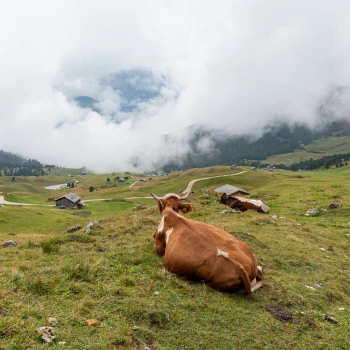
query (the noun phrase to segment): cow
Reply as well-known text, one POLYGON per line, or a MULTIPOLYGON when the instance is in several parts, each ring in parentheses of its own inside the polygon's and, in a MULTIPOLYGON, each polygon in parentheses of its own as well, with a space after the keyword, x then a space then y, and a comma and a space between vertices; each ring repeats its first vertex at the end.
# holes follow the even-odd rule
POLYGON ((262 279, 262 269, 257 264, 255 256, 247 244, 237 239, 227 232, 219 228, 200 222, 188 219, 178 213, 188 213, 192 211, 192 205, 180 202, 188 197, 189 192, 186 197, 171 193, 161 197, 152 194, 153 198, 157 201, 159 210, 163 215, 159 225, 153 234, 155 252, 164 257, 164 267, 171 272, 189 279, 201 281, 214 289, 225 292, 235 292, 242 288, 249 294, 266 283, 262 279))
POLYGON ((239 197, 236 197, 232 195, 228 195, 225 193, 223 193, 220 199, 220 203, 228 206, 233 209, 238 208, 241 212, 245 212, 249 209, 256 210, 257 212, 264 213, 268 213, 271 209, 260 200, 251 199, 247 199, 239 197))

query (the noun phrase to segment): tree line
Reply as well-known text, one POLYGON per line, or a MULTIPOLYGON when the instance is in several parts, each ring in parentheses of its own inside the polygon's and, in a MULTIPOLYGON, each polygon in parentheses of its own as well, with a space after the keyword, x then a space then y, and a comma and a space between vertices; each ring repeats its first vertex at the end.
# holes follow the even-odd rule
POLYGON ((0 175, 5 176, 36 176, 45 175, 44 167, 41 163, 34 159, 26 159, 18 155, 0 150, 0 175))

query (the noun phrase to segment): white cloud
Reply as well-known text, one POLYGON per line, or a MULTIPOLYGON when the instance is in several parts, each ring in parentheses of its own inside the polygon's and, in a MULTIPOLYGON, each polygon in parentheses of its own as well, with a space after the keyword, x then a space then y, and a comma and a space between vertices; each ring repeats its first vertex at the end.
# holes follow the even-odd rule
MULTIPOLYGON (((350 2, 337 0, 331 2, 307 1, 197 1, 92 1, 13 1, 3 4, 0 16, 0 104, 1 108, 0 148, 48 163, 76 167, 84 165, 96 171, 125 170, 132 168, 130 158, 143 170, 175 156, 180 157, 187 149, 188 128, 194 125, 219 128, 228 134, 259 133, 267 122, 273 122, 277 116, 281 120, 306 122, 315 126, 320 122, 316 109, 321 99, 326 96, 331 86, 350 86, 350 64, 348 59, 350 52, 349 25, 350 2), (105 84, 107 76, 133 70, 151 72, 152 76, 142 81, 141 86, 148 92, 158 92, 151 98, 140 98, 129 111, 123 110, 123 93, 105 84), (73 100, 78 95, 89 96, 97 100, 100 114, 79 107, 73 100)), ((335 117, 349 116, 349 94, 345 89, 336 105, 331 108, 335 117)), ((202 139, 202 147, 212 147, 209 139, 202 139)), ((141 83, 136 76, 128 82, 135 84, 141 83)))

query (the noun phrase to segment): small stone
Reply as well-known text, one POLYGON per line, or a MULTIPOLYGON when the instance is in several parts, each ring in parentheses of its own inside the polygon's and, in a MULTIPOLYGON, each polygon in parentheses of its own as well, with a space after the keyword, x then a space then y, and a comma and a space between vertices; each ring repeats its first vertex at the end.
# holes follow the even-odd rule
POLYGON ((315 290, 317 289, 311 286, 305 285, 305 287, 311 290, 315 290))
POLYGON ((343 205, 342 204, 337 202, 333 202, 331 203, 326 207, 329 209, 334 209, 339 208, 343 205))
POLYGON ((100 224, 99 223, 98 221, 92 221, 85 227, 84 231, 85 233, 89 233, 92 229, 94 227, 100 224))
POLYGON ((44 326, 37 329, 37 330, 41 335, 42 333, 41 339, 46 342, 49 343, 51 343, 54 339, 55 341, 56 336, 55 336, 53 328, 51 327, 44 326))
POLYGON ((326 314, 323 314, 323 318, 327 321, 331 323, 335 323, 335 324, 339 322, 334 318, 326 314))
POLYGON ((86 325, 89 326, 96 326, 98 325, 98 321, 95 319, 90 319, 86 320, 86 325))
POLYGON ((156 292, 155 290, 154 295, 159 295, 160 294, 157 290, 156 292))
POLYGON ((241 211, 232 209, 230 210, 224 210, 221 212, 219 213, 222 214, 238 214, 242 213, 241 211))
POLYGON ((321 210, 318 208, 314 208, 309 210, 305 213, 305 216, 316 216, 320 215, 321 210))
POLYGON ((340 310, 338 311, 344 311, 346 309, 342 307, 338 309, 340 310))
POLYGON ((17 243, 16 242, 12 240, 8 240, 8 241, 3 242, 5 243, 0 244, 0 246, 6 247, 17 246, 17 243))
POLYGON ((81 225, 78 224, 78 225, 73 226, 64 231, 66 233, 73 233, 81 229, 81 225))
POLYGON ((324 248, 320 248, 320 251, 326 251, 326 249, 324 248))
POLYGON ((148 208, 146 206, 138 205, 137 206, 132 208, 131 211, 138 211, 143 210, 148 208))
POLYGON ((60 341, 62 342, 58 342, 58 345, 65 345, 67 343, 64 341, 60 341))
POLYGON ((49 317, 48 320, 49 324, 54 325, 52 326, 57 326, 58 324, 58 323, 57 319, 53 317, 49 317))
POLYGON ((0 315, 7 316, 13 316, 13 314, 8 310, 4 308, 1 308, 0 311, 0 315))

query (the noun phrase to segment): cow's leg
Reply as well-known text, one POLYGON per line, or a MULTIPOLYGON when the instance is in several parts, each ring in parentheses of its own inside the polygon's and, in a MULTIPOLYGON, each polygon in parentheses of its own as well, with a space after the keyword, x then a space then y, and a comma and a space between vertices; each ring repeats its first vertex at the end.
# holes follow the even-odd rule
POLYGON ((256 281, 256 279, 254 279, 251 283, 251 292, 253 292, 257 289, 261 287, 265 284, 264 282, 260 280, 261 281, 256 281), (252 283, 255 282, 254 284, 252 283))

